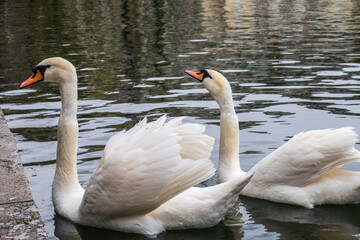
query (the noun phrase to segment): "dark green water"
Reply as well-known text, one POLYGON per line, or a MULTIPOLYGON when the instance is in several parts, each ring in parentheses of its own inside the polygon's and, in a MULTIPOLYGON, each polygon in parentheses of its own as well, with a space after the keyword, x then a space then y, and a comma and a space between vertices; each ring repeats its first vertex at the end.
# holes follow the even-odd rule
MULTIPOLYGON (((57 87, 46 83, 18 91, 19 84, 30 76, 32 67, 46 57, 60 56, 70 60, 77 68, 79 80, 79 111, 78 116, 80 128, 78 157, 79 179, 84 187, 97 164, 106 142, 116 131, 132 126, 146 115, 151 119, 166 113, 171 117, 187 115, 187 121, 207 125, 207 133, 217 139, 212 157, 217 166, 219 130, 219 111, 215 102, 202 85, 185 76, 184 69, 197 70, 204 68, 219 70, 230 80, 237 114, 240 120, 240 157, 243 170, 248 170, 264 157, 298 132, 313 129, 354 126, 360 134, 360 1, 312 0, 269 0, 197 1, 193 0, 113 1, 21 1, 0 1, 0 102, 17 143, 33 193, 51 239, 147 239, 142 236, 76 226, 55 215, 51 200, 51 183, 55 168, 56 126, 60 108, 60 100, 57 87)), ((169 231, 159 235, 159 239, 360 239, 360 205, 316 207, 312 210, 242 197, 235 217, 210 229, 182 231, 169 231)), ((343 168, 360 171, 360 164, 354 163, 343 168)), ((203 185, 216 184, 215 176, 203 185)))

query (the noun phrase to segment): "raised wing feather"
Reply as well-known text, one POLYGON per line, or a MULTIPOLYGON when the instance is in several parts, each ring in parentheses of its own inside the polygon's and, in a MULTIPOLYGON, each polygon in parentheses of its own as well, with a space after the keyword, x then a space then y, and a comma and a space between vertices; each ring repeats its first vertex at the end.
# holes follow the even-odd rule
MULTIPOLYGON (((187 147, 182 143, 185 137, 181 130, 184 126, 180 124, 183 118, 177 118, 165 124, 166 117, 164 116, 153 122, 147 123, 145 119, 128 131, 123 131, 113 136, 106 145, 102 159, 90 179, 83 198, 81 209, 82 213, 110 216, 114 215, 121 216, 140 214, 150 212, 171 198, 185 190, 211 177, 214 173, 213 164, 206 158, 199 158, 193 159, 183 158, 181 153, 187 147)), ((194 139, 203 139, 202 143, 197 143, 203 146, 202 152, 208 152, 212 150, 213 139, 202 134, 204 129, 198 130, 198 125, 192 125, 194 139)))
POLYGON ((270 183, 297 186, 303 186, 317 179, 324 173, 349 161, 357 161, 360 157, 360 153, 353 147, 357 140, 357 135, 352 128, 347 128, 316 130, 299 133, 288 141, 257 164, 252 170, 256 173, 251 181, 260 181, 270 183))

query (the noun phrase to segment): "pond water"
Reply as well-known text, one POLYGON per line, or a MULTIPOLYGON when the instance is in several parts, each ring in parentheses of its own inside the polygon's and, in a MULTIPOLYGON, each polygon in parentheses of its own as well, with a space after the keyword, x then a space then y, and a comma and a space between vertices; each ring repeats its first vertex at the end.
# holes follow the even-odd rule
MULTIPOLYGON (((79 130, 78 169, 80 182, 84 187, 98 163, 107 140, 117 131, 131 127, 145 116, 154 119, 166 113, 169 117, 188 116, 184 121, 204 124, 207 128, 206 133, 216 138, 215 148, 211 160, 217 165, 219 130, 219 108, 203 86, 183 74, 185 70, 214 69, 222 72, 231 83, 236 111, 240 121, 240 157, 243 170, 247 170, 295 134, 305 130, 353 126, 360 135, 360 108, 360 1, 316 0, 204 0, 98 1, 88 0, 30 1, 0 1, 0 104, 16 140, 33 195, 44 221, 50 239, 147 239, 143 236, 76 226, 54 213, 51 198, 51 185, 55 167, 56 129, 60 108, 60 101, 57 86, 46 83, 19 90, 18 85, 30 76, 32 67, 46 57, 61 56, 71 61, 77 68, 79 80, 79 102, 78 110, 79 130)), ((159 235, 159 239, 360 239, 360 204, 343 206, 324 206, 308 209, 249 198, 240 197, 239 204, 230 218, 210 229, 166 232, 159 235)), ((351 163, 343 168, 360 171, 360 163, 351 163)), ((201 185, 207 186, 217 184, 216 176, 201 185)))

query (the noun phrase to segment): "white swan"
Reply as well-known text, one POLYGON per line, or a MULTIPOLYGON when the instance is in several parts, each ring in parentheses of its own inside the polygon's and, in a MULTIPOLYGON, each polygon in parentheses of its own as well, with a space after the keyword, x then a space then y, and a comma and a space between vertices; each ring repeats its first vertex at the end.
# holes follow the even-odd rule
POLYGON ((251 175, 240 177, 228 183, 206 188, 197 188, 192 186, 205 180, 213 175, 214 169, 209 159, 214 141, 211 137, 202 134, 206 127, 196 124, 181 124, 182 118, 176 118, 165 124, 165 116, 153 122, 147 123, 145 119, 129 130, 120 132, 113 136, 108 142, 98 166, 92 175, 85 191, 78 182, 76 161, 77 153, 78 130, 77 113, 77 75, 74 66, 67 60, 57 57, 43 60, 33 70, 34 74, 19 87, 22 88, 43 80, 58 83, 60 90, 62 105, 58 126, 58 140, 56 162, 56 169, 52 189, 53 204, 57 213, 77 224, 141 234, 155 235, 167 229, 204 228, 212 226, 218 223, 237 200, 240 192, 250 179, 251 175))
MULTIPOLYGON (((360 202, 360 172, 356 172, 339 169, 338 167, 349 161, 360 161, 360 152, 353 148, 357 140, 357 135, 352 128, 317 130, 299 133, 254 166, 249 172, 255 172, 249 184, 242 190, 241 194, 252 197, 283 203, 298 205, 311 208, 315 205, 328 204, 351 204, 360 202)), ((239 156, 239 132, 238 119, 234 109, 231 87, 227 79, 217 71, 211 70, 202 70, 198 72, 186 71, 187 74, 202 82, 220 106, 221 117, 220 124, 220 141, 218 174, 219 182, 224 182, 246 173, 240 169, 239 156)))

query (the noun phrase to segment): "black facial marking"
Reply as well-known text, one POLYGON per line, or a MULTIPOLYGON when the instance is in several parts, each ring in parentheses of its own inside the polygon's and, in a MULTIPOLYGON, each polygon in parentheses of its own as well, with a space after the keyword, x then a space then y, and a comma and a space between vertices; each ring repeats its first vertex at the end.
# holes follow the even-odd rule
MULTIPOLYGON (((30 77, 33 78, 36 76, 37 72, 37 70, 39 70, 42 76, 42 79, 34 83, 36 83, 44 80, 44 74, 46 69, 51 67, 51 65, 39 65, 41 66, 36 66, 36 67, 32 69, 33 75, 30 77)), ((33 85, 31 84, 27 86, 33 85)))
POLYGON ((44 78, 44 74, 46 69, 51 67, 51 65, 40 65, 38 66, 34 69, 33 70, 33 71, 36 75, 37 70, 36 72, 37 68, 38 69, 44 78))
POLYGON ((206 79, 204 78, 208 78, 212 79, 212 78, 209 74, 207 70, 203 69, 204 70, 200 70, 200 74, 203 73, 204 73, 202 80, 206 79))

